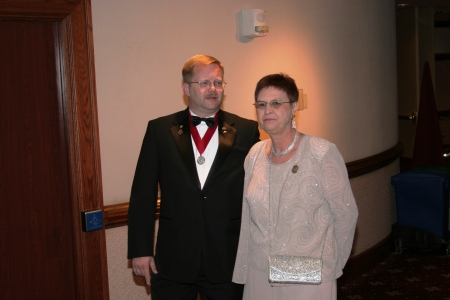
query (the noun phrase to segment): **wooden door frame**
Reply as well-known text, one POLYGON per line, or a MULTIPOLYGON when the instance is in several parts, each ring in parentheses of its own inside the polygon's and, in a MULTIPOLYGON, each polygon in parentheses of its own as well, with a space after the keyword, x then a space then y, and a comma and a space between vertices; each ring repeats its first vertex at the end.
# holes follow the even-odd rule
POLYGON ((90 232, 83 232, 81 224, 81 212, 99 209, 103 209, 103 205, 98 127, 94 61, 91 5, 90 0, 56 0, 52 1, 40 0, 25 1, 17 0, 0 1, 0 20, 18 20, 55 21, 55 33, 57 44, 55 46, 60 67, 59 74, 63 108, 61 112, 69 153, 70 180, 73 214, 73 233, 75 249, 75 269, 76 284, 80 299, 109 299, 109 295, 105 233, 104 229, 90 232))

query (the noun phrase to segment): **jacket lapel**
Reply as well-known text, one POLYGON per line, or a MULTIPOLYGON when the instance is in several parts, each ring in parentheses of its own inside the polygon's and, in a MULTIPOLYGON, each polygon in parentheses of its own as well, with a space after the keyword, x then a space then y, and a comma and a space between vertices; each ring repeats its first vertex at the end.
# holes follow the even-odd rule
POLYGON ((231 126, 235 124, 233 120, 227 120, 223 111, 221 109, 219 112, 219 124, 218 128, 219 140, 219 144, 217 152, 213 163, 210 170, 207 178, 204 185, 203 189, 206 189, 213 182, 216 175, 225 161, 233 146, 236 134, 236 129, 231 126))
POLYGON ((190 177, 194 182, 196 186, 200 189, 201 187, 195 163, 195 158, 192 146, 191 136, 189 122, 188 113, 188 109, 187 109, 175 115, 174 121, 174 125, 171 129, 172 135, 178 151, 183 162, 186 168, 191 175, 190 177))

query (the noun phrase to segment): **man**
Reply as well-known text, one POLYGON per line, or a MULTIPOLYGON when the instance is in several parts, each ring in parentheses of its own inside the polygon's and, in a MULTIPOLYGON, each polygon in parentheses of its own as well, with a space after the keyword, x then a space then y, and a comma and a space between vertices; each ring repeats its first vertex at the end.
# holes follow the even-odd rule
POLYGON ((188 109, 150 121, 144 138, 134 177, 129 207, 128 258, 132 259, 133 270, 136 275, 145 277, 147 284, 151 284, 152 300, 165 299, 196 299, 198 292, 203 299, 214 299, 233 300, 242 298, 243 286, 231 282, 239 237, 241 216, 244 174, 243 162, 251 146, 259 140, 258 123, 220 110, 224 94, 224 67, 218 60, 210 56, 196 55, 186 62, 182 71, 183 81, 182 88, 188 99, 188 109), (153 250, 155 215, 159 183, 161 197, 159 227, 155 254, 153 250))

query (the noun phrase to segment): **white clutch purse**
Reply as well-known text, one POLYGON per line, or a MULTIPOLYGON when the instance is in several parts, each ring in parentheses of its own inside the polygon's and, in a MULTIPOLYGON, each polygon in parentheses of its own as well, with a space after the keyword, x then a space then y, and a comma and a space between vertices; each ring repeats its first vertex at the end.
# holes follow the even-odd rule
POLYGON ((273 255, 269 255, 269 283, 290 284, 308 284, 317 285, 321 283, 322 279, 321 273, 322 265, 322 259, 304 256, 295 256, 273 255))

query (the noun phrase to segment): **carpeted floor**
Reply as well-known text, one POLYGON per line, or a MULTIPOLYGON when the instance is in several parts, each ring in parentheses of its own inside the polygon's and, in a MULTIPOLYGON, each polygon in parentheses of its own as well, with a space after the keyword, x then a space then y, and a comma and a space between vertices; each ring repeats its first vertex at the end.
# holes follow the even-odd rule
POLYGON ((433 300, 450 299, 450 257, 443 251, 431 251, 422 250, 418 251, 407 251, 400 254, 393 253, 373 269, 359 278, 338 287, 338 300, 351 299, 375 299, 379 300, 390 299, 416 299, 433 300))

